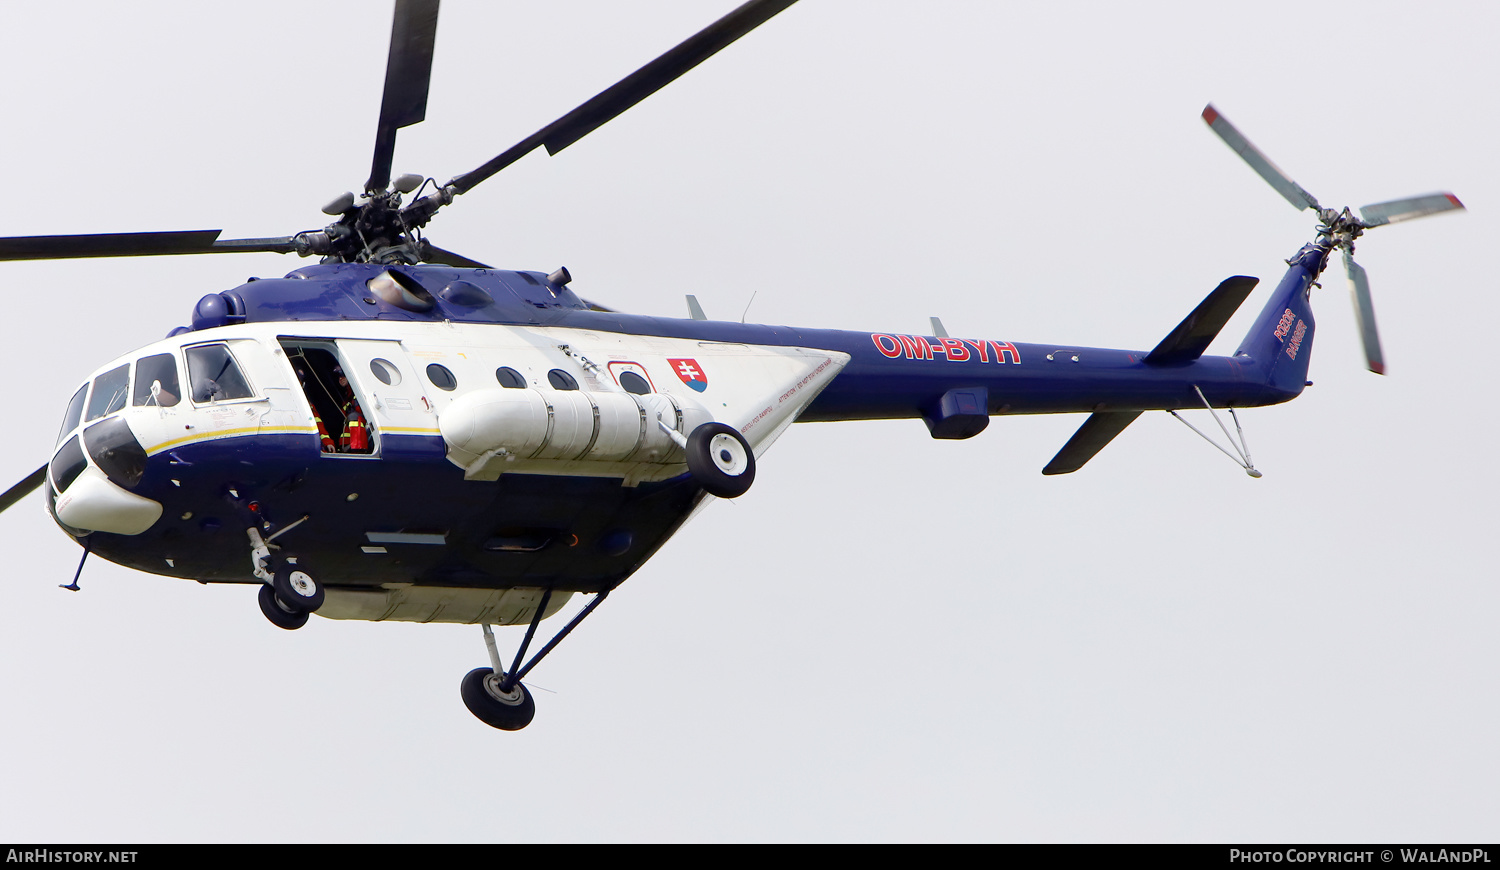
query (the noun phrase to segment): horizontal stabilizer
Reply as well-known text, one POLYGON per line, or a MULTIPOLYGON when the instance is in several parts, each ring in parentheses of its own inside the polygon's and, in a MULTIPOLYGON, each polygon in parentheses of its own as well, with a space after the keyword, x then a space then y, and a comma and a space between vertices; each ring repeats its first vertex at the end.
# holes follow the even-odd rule
POLYGON ((1143 412, 1139 411, 1100 411, 1092 414, 1067 443, 1043 470, 1044 475, 1066 474, 1078 470, 1109 443, 1143 412))
POLYGON ((1225 280, 1213 291, 1165 338, 1142 361, 1149 365, 1173 365, 1189 363, 1199 358, 1258 283, 1257 277, 1235 276, 1225 280))

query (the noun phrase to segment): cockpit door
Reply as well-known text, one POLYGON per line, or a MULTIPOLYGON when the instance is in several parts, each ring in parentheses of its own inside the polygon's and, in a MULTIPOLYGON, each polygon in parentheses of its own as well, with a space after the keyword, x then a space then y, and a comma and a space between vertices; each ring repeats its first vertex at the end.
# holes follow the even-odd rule
POLYGON ((338 339, 335 343, 344 362, 347 376, 363 403, 381 445, 381 453, 386 456, 436 453, 441 458, 445 451, 432 403, 426 395, 423 381, 412 368, 399 341, 338 339))

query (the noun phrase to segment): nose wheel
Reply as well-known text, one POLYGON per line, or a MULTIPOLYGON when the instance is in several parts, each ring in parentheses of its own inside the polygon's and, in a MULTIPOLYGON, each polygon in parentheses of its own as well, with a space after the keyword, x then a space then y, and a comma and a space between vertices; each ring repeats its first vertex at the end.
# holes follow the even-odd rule
POLYGON ((262 612, 270 622, 278 627, 288 630, 298 629, 305 625, 310 617, 308 612, 293 609, 281 601, 270 586, 262 585, 259 590, 258 597, 258 602, 262 612))
POLYGON ((310 614, 322 606, 325 598, 324 587, 298 565, 284 562, 277 568, 268 585, 261 586, 258 595, 259 606, 268 620, 278 627, 289 630, 299 629, 307 623, 310 614))
POLYGON ((293 608, 308 613, 314 612, 323 605, 325 595, 323 587, 296 564, 282 564, 275 572, 271 586, 277 596, 283 602, 293 608))

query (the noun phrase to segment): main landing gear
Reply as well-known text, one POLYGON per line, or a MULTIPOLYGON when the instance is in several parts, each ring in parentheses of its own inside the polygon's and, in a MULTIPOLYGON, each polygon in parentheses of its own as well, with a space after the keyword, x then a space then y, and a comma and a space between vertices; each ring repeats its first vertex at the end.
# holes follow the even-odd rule
POLYGON ((687 437, 685 448, 687 464, 692 477, 710 494, 720 498, 735 498, 745 494, 753 483, 756 469, 754 454, 745 438, 734 428, 722 423, 710 422, 699 426, 687 437))
POLYGON ((529 725, 535 714, 535 700, 520 680, 608 596, 608 590, 601 592, 523 667, 521 663, 552 595, 551 589, 545 591, 509 670, 505 669, 500 659, 491 626, 483 623, 482 627, 491 665, 471 670, 461 681, 461 695, 468 710, 484 723, 501 730, 516 731, 529 725))

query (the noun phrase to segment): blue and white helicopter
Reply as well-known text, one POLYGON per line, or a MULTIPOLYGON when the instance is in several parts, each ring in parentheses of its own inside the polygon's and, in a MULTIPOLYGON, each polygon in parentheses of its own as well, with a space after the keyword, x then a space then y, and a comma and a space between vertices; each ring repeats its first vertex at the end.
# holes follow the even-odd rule
MULTIPOLYGON (((0 497, 0 511, 41 487, 52 518, 90 554, 142 571, 204 582, 252 584, 265 617, 284 629, 300 629, 314 612, 326 618, 480 624, 491 662, 463 678, 463 701, 480 720, 507 731, 526 727, 535 710, 524 676, 713 497, 736 498, 752 488, 757 462, 792 422, 919 418, 937 439, 973 438, 998 414, 1085 413, 1087 420, 1042 472, 1075 472, 1146 410, 1258 408, 1295 399, 1305 387, 1314 329, 1309 293, 1336 250, 1343 255, 1370 370, 1385 370, 1365 275, 1352 258, 1355 242, 1370 227, 1463 207, 1445 192, 1342 211, 1325 208, 1271 163, 1210 106, 1203 114, 1210 127, 1295 206, 1318 213, 1317 236, 1288 260, 1289 268, 1232 356, 1204 356, 1207 347, 1256 285, 1256 278, 1229 277, 1151 350, 1118 350, 951 337, 935 319, 931 335, 805 329, 707 320, 692 296, 687 320, 628 315, 593 304, 569 290, 570 274, 499 270, 435 246, 422 233, 439 210, 539 146, 555 155, 796 2, 752 0, 486 164, 442 184, 418 175, 390 179, 396 132, 424 119, 438 14, 438 0, 397 0, 372 170, 362 195, 346 194, 324 208, 332 224, 281 238, 220 240, 218 230, 0 238, 0 260, 254 252, 318 256, 319 263, 203 297, 188 327, 98 368, 69 400, 53 457, 0 497), (528 660, 537 626, 577 593, 593 598, 528 660), (529 626, 512 661, 501 661, 493 625, 529 626)), ((1252 477, 1260 474, 1226 427, 1230 454, 1252 477)))

